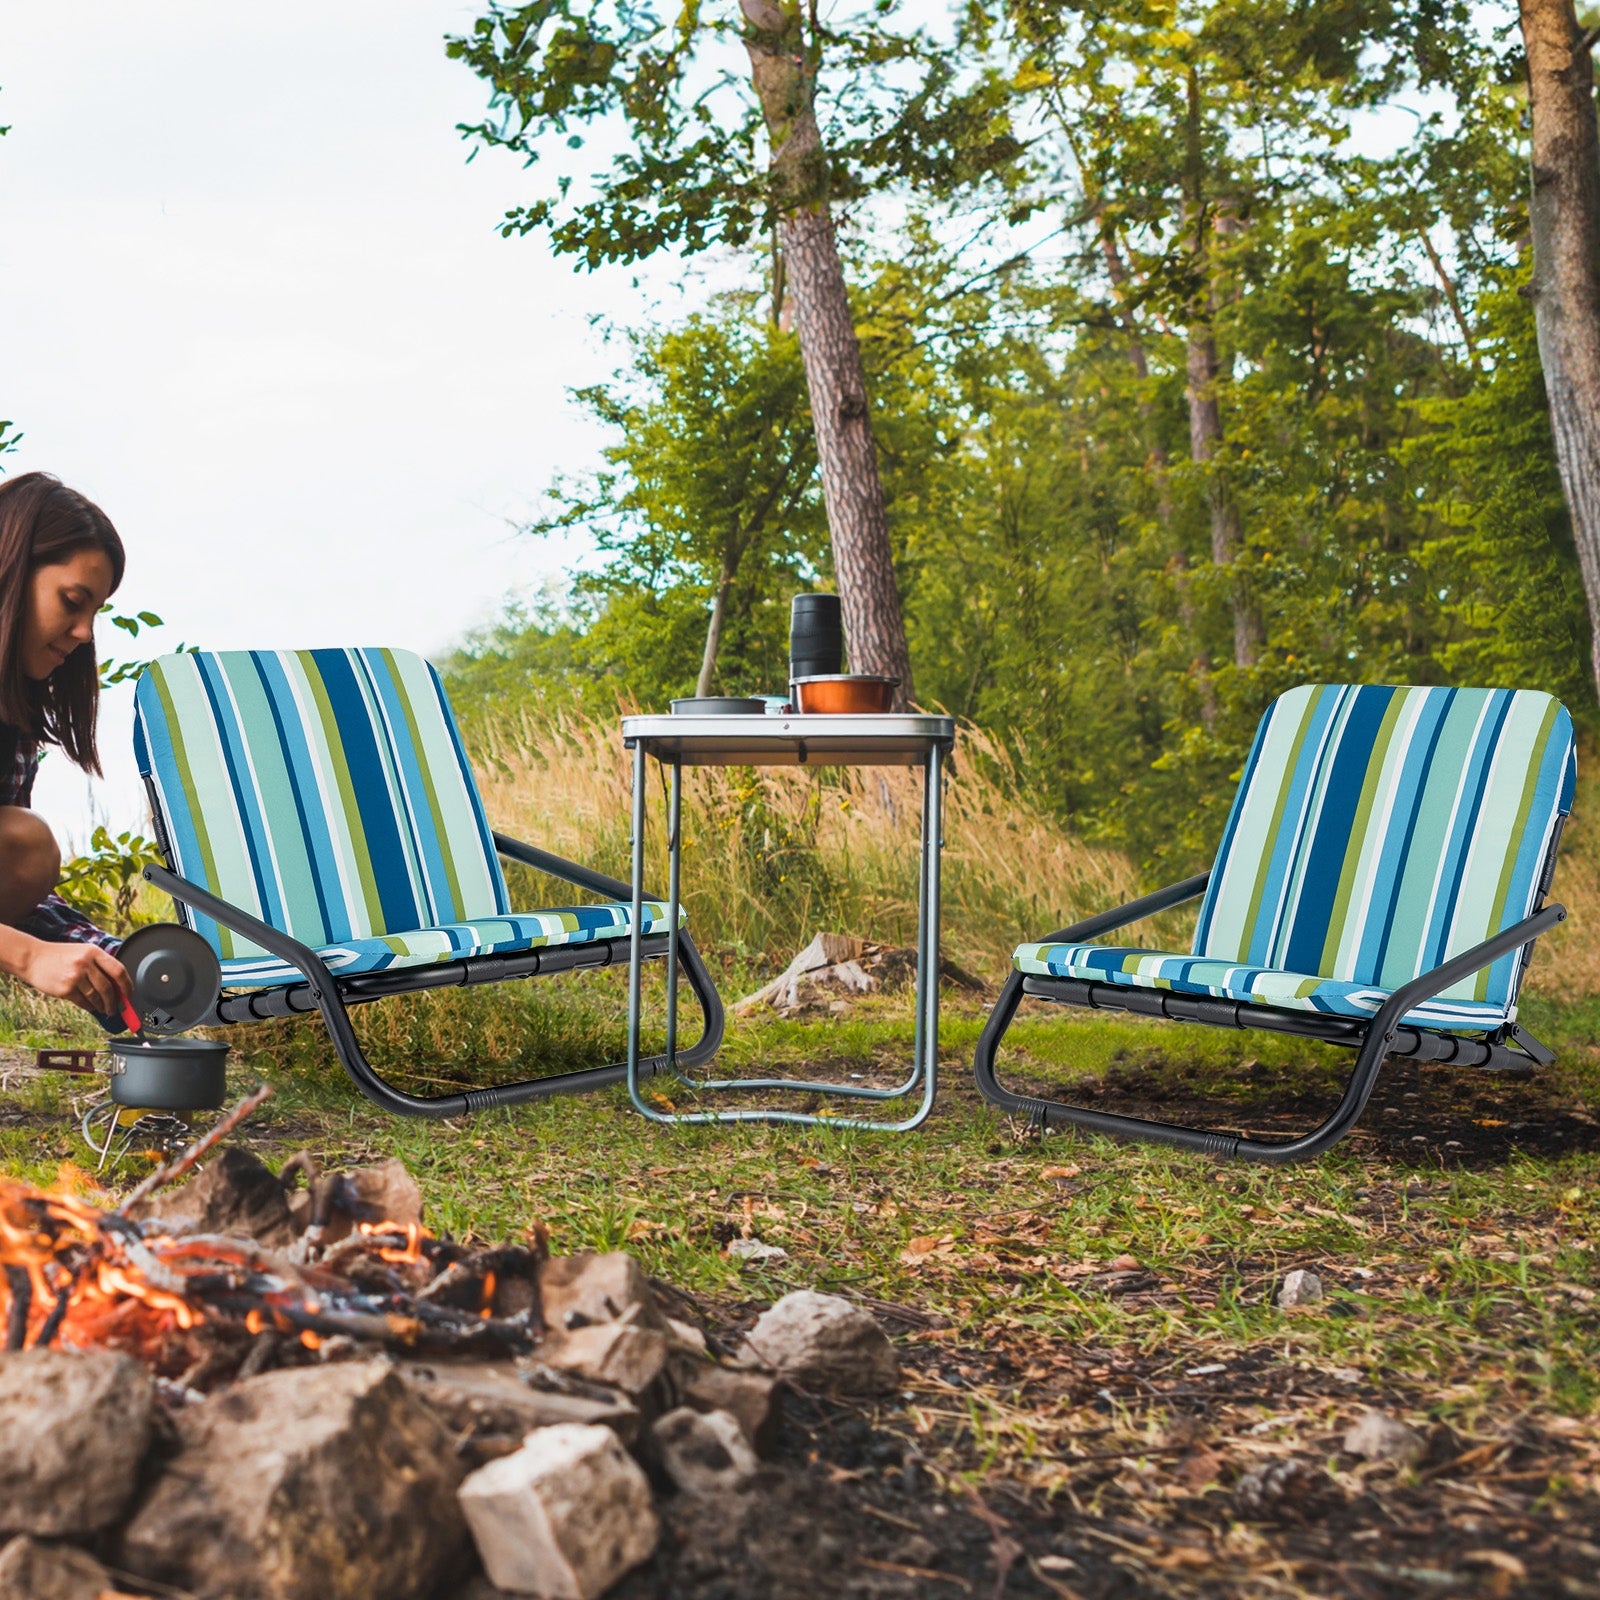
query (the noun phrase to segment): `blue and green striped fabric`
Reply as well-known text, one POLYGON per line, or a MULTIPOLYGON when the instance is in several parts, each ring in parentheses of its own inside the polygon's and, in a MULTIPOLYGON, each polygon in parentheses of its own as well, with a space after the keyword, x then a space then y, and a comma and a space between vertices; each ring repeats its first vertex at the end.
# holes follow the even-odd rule
MULTIPOLYGON (((1395 988, 1528 915, 1534 909, 1557 822, 1571 809, 1575 777, 1574 733, 1568 712, 1547 694, 1526 691, 1321 685, 1293 689, 1276 700, 1263 717, 1233 805, 1188 956, 1092 945, 1030 944, 1018 948, 1013 962, 1023 972, 1096 979, 1369 1018, 1395 988)), ((1412 1020, 1435 1027, 1491 1029, 1514 1015, 1521 957, 1513 953, 1417 1010, 1412 1020)))
MULTIPOLYGON (((140 677, 136 694, 135 750, 141 773, 152 781, 177 873, 322 953, 332 970, 349 973, 626 935, 632 917, 628 905, 610 904, 513 915, 487 821, 443 687, 430 664, 411 652, 375 648, 177 654, 156 660, 140 677)), ((192 923, 218 950, 228 987, 264 986, 292 979, 292 969, 202 914, 192 923)), ((664 908, 651 906, 645 932, 665 924, 664 908)))

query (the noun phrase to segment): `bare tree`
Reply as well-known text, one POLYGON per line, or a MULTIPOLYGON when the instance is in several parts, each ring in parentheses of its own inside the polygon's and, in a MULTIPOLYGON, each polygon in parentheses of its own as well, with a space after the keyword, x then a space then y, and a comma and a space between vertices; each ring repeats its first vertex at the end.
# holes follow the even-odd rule
POLYGON ((1520 22, 1526 48, 1532 123, 1530 220, 1533 246, 1533 277, 1527 292, 1532 298, 1558 465, 1588 603, 1593 638, 1592 665, 1600 673, 1600 130, 1597 125, 1591 52, 1598 31, 1580 29, 1572 0, 1520 0, 1520 22))
POLYGON ((814 109, 817 53, 798 0, 740 0, 746 25, 745 42, 770 144, 773 193, 780 215, 779 240, 805 368, 851 669, 899 678, 896 706, 903 709, 914 699, 911 669, 860 346, 853 321, 828 195, 828 164, 814 109))

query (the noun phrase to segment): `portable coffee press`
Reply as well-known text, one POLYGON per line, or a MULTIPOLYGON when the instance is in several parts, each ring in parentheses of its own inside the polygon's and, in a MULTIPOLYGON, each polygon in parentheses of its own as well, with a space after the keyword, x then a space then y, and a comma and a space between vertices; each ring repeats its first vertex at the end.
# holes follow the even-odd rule
POLYGON ((794 687, 795 680, 808 677, 838 675, 842 670, 844 641, 840 598, 837 594, 814 593, 795 596, 791 603, 790 650, 790 701, 798 708, 794 687))

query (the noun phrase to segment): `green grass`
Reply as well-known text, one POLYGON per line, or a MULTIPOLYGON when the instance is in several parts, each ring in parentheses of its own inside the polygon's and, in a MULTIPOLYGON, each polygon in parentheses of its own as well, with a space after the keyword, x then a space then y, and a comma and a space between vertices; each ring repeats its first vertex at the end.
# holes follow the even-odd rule
MULTIPOLYGON (((272 1161, 305 1144, 325 1163, 399 1156, 420 1177, 435 1229, 500 1239, 545 1222, 559 1250, 631 1248, 655 1274, 722 1304, 771 1299, 791 1287, 816 1286, 915 1308, 932 1322, 922 1339, 972 1345, 1087 1345, 1199 1363, 1257 1350, 1327 1368, 1351 1368, 1465 1430, 1517 1408, 1590 1417, 1600 1400, 1600 1335, 1592 1297, 1600 1157, 1582 1142, 1538 1156, 1517 1153, 1508 1135, 1485 1131, 1488 1146, 1451 1159, 1439 1131, 1461 1076, 1428 1069, 1426 1102, 1401 1105, 1399 1132, 1361 1137, 1316 1164, 1284 1170, 1218 1164, 1183 1154, 1058 1135, 1032 1140, 975 1097, 968 1066, 982 1008, 948 1005, 941 1041, 945 1088, 934 1119, 915 1137, 769 1127, 660 1129, 636 1117, 619 1091, 440 1124, 391 1119, 363 1102, 343 1078, 316 1025, 302 1022, 237 1033, 231 1089, 265 1076, 278 1090, 249 1132, 272 1161), (1314 1267, 1330 1291, 1321 1308, 1288 1314, 1275 1306, 1274 1286, 1291 1266, 1314 1267), (741 1231, 785 1247, 788 1261, 745 1271, 723 1249, 741 1231), (1107 1278, 1122 1255, 1146 1270, 1133 1293, 1107 1278)), ((1108 1095, 1132 1072, 1141 1091, 1230 1097, 1246 1120, 1286 1093, 1331 1092, 1340 1056, 1289 1039, 1052 1014, 1019 1024, 1014 1059, 1031 1078, 1108 1095)), ((484 1078, 487 1059, 558 1068, 621 1051, 621 982, 605 976, 395 1003, 357 1014, 376 1055, 410 1086, 484 1078)), ((733 1022, 719 1069, 800 1068, 881 1076, 901 1069, 911 1042, 903 1002, 884 998, 828 1020, 733 1022)), ((0 1127, 0 1168, 40 1183, 83 1154, 74 1129, 83 1080, 12 1074, 0 1127)), ((1541 1001, 1532 1019, 1563 1051, 1563 1065, 1537 1084, 1496 1089, 1528 1114, 1582 1130, 1600 1103, 1593 1002, 1565 1008, 1541 1001)), ((1002 1410, 972 1426, 1025 1457, 1036 1419, 1002 1410)), ((61 1012, 10 994, 10 1036, 38 1042, 61 1012)), ((132 1159, 114 1177, 125 1184, 146 1166, 132 1159)))

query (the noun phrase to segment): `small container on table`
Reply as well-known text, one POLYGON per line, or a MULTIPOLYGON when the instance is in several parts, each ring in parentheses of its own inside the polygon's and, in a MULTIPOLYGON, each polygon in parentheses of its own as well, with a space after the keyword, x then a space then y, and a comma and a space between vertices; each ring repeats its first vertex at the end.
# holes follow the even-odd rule
POLYGON ((627 1076, 632 1104, 647 1118, 660 1123, 769 1122, 907 1131, 921 1125, 933 1107, 937 1080, 942 770, 956 733, 952 717, 930 715, 677 715, 632 716, 623 719, 624 745, 633 751, 631 920, 627 1076), (801 1091, 878 1103, 921 1092, 916 1111, 897 1121, 760 1108, 670 1114, 648 1105, 640 1093, 641 955, 647 757, 653 756, 669 770, 667 929, 678 927, 681 880, 682 768, 696 765, 919 766, 924 769, 913 1053, 909 1077, 893 1088, 775 1078, 705 1080, 688 1077, 676 1068, 677 950, 675 937, 668 947, 666 1065, 686 1088, 708 1091, 801 1091))

